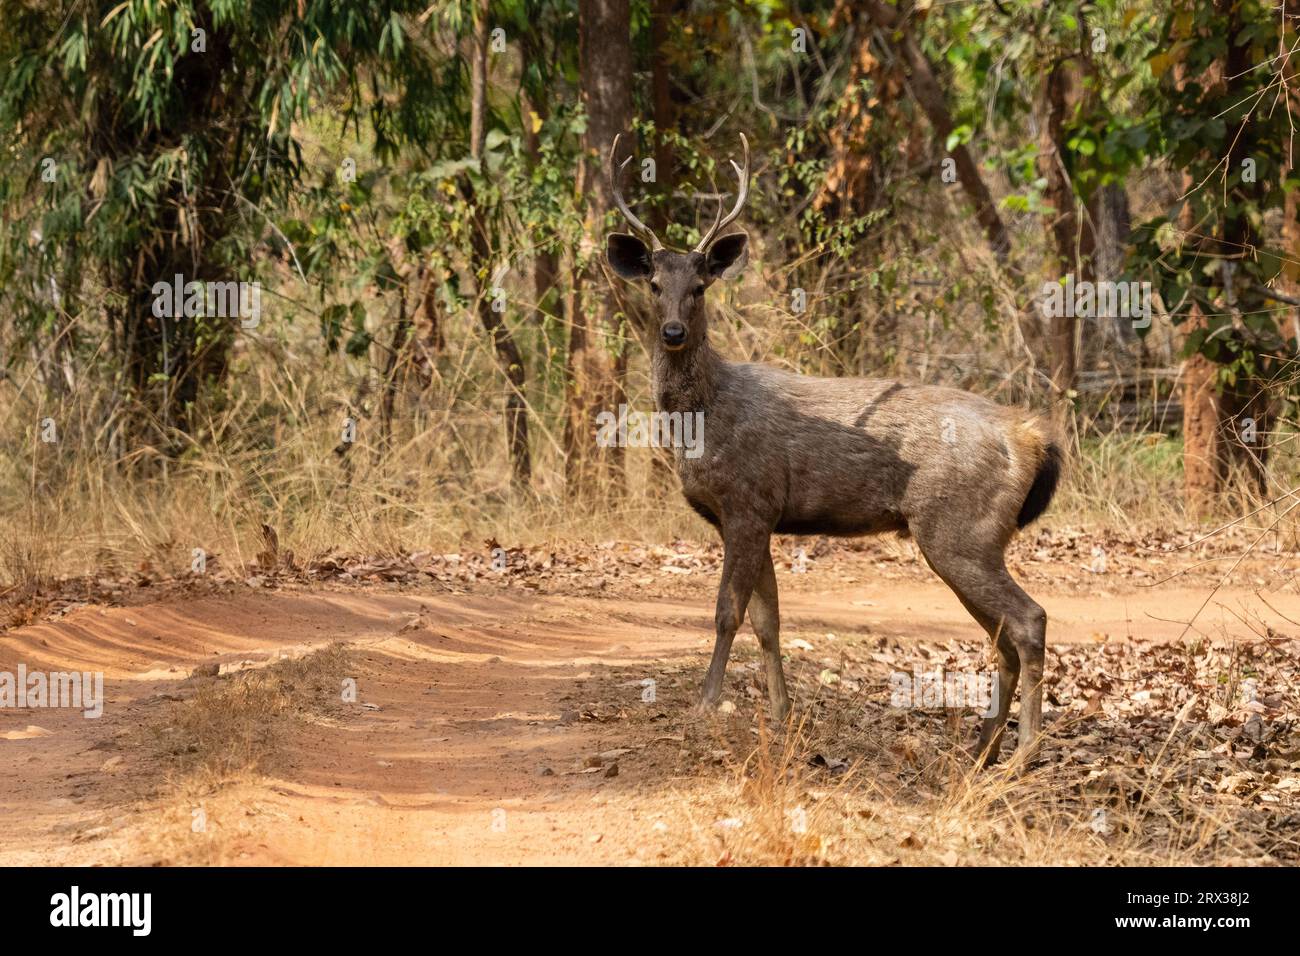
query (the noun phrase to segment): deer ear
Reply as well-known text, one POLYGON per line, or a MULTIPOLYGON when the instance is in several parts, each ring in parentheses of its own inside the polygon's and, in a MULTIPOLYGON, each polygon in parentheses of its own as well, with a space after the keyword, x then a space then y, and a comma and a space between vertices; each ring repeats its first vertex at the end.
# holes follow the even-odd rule
POLYGON ((706 266, 709 276, 714 279, 721 278, 729 279, 739 275, 747 263, 748 255, 748 238, 746 233, 738 232, 721 237, 713 242, 706 253, 706 266))
POLYGON ((649 278, 653 272, 649 249, 639 238, 628 234, 613 233, 608 235, 606 252, 607 260, 615 273, 625 280, 631 281, 649 278))

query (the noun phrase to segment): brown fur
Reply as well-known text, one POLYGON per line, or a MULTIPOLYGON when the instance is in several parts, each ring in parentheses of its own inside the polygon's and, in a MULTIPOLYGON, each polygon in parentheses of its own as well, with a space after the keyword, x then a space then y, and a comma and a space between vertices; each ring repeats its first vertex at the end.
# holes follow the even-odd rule
POLYGON ((724 537, 724 563, 715 616, 716 644, 701 696, 703 707, 718 703, 732 640, 747 610, 763 648, 772 713, 782 719, 790 710, 780 658, 777 586, 769 545, 772 533, 858 535, 891 531, 911 534, 927 561, 995 641, 999 659, 998 713, 984 722, 979 748, 989 763, 996 759, 1017 680, 1025 673, 1019 734, 1021 754, 1032 755, 1040 727, 1046 615, 1008 575, 1003 552, 1024 514, 1035 517, 1052 497, 1059 454, 1045 425, 1033 415, 960 390, 877 379, 808 377, 761 364, 731 363, 709 346, 703 290, 719 277, 734 274, 744 263, 746 244, 743 233, 719 238, 704 252, 651 251, 632 236, 610 236, 607 252, 610 264, 623 278, 649 280, 661 324, 653 333, 653 387, 659 411, 704 413, 703 454, 692 459, 676 449, 677 470, 687 499, 724 537))

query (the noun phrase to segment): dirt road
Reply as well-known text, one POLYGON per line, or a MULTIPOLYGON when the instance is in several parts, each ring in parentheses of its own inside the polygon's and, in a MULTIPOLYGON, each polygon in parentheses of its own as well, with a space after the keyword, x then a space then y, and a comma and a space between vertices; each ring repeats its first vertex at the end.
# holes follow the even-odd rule
MULTIPOLYGON (((729 674, 728 699, 741 707, 730 717, 700 718, 689 709, 711 645, 710 581, 699 578, 698 597, 635 599, 520 593, 449 594, 352 589, 236 590, 131 607, 90 607, 0 636, 0 671, 103 671, 107 702, 98 720, 64 709, 0 710, 0 865, 53 863, 422 864, 650 863, 693 859, 682 848, 711 840, 718 821, 698 818, 691 806, 732 781, 761 690, 752 631, 742 630, 729 674), (345 700, 347 686, 308 718, 292 721, 256 772, 189 777, 148 739, 169 733, 176 708, 195 707, 206 686, 228 684, 238 672, 301 656, 340 641, 350 649, 342 678, 355 681, 355 699, 345 700), (739 721, 741 746, 729 745, 712 721, 739 721), (222 677, 189 677, 197 666, 219 663, 222 677)), ((795 693, 806 700, 826 685, 826 667, 895 644, 921 664, 951 641, 979 647, 984 637, 943 585, 922 580, 821 588, 813 580, 783 599, 784 639, 795 693)), ((1208 590, 1167 585, 1098 595, 1039 588, 1053 647, 1176 640, 1208 590)), ((1253 592, 1238 587, 1217 593, 1196 624, 1221 639, 1257 640, 1261 626, 1285 632, 1300 620, 1300 596, 1274 592, 1264 607, 1253 592)))

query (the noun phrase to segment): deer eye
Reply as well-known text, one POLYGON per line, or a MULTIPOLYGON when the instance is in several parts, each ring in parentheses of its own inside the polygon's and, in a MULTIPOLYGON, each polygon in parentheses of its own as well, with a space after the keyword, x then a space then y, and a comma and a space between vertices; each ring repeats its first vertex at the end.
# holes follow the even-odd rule
POLYGON ((657 282, 652 280, 650 283, 650 291, 655 295, 659 295, 661 291, 661 287, 657 282))
POLYGON ((691 294, 697 298, 703 295, 705 290, 703 284, 696 286, 691 290, 691 294))

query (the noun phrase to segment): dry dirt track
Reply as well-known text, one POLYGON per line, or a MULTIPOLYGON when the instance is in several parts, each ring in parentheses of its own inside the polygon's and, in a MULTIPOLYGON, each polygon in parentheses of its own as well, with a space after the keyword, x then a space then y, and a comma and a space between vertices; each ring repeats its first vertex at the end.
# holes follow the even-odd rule
MULTIPOLYGON (((693 820, 681 810, 681 793, 708 784, 697 775, 679 774, 682 734, 700 721, 688 709, 711 643, 711 580, 699 579, 698 598, 632 600, 513 592, 462 594, 351 590, 252 590, 124 608, 84 607, 59 620, 0 634, 0 670, 103 670, 108 703, 97 721, 63 710, 0 711, 0 863, 470 864, 651 863, 667 859, 687 831, 713 822, 693 820), (166 763, 135 744, 135 735, 205 680, 187 678, 194 666, 219 660, 225 673, 335 642, 352 644, 359 700, 292 729, 268 770, 209 791, 168 780, 166 763), (656 701, 642 701, 645 678, 656 680, 656 701)), ((783 597, 784 641, 845 642, 891 639, 926 642, 983 637, 952 595, 936 581, 804 590, 783 597)), ((1099 597, 1037 587, 1034 594, 1049 611, 1051 643, 1177 637, 1207 589, 1167 586, 1099 597)), ((1197 624, 1250 639, 1232 608, 1250 605, 1281 629, 1296 629, 1257 603, 1250 591, 1220 591, 1197 624)), ((754 637, 746 625, 730 670, 728 696, 753 694, 754 637)), ((1300 622, 1300 597, 1275 592, 1268 602, 1286 618, 1300 622)), ((792 648, 788 667, 799 671, 806 652, 792 648)))

